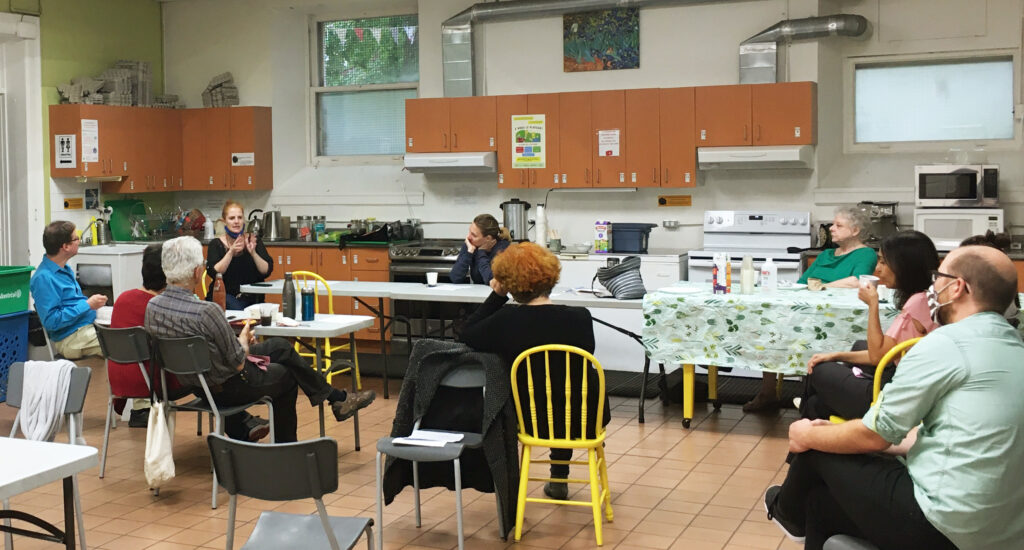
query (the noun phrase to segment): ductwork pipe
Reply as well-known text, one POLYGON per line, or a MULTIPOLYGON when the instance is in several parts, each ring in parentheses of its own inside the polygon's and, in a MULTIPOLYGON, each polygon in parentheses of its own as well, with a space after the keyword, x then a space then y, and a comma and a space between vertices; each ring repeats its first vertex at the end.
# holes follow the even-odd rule
POLYGON ((442 23, 442 55, 444 96, 449 97, 475 96, 473 37, 473 25, 478 22, 524 19, 619 8, 638 8, 671 5, 698 4, 728 1, 723 0, 515 0, 478 3, 442 23))
POLYGON ((829 36, 849 36, 854 37, 862 35, 868 30, 868 20, 861 15, 839 14, 827 16, 781 21, 742 42, 739 48, 739 79, 741 84, 752 83, 771 83, 777 81, 777 42, 784 40, 798 40, 818 38, 829 36))

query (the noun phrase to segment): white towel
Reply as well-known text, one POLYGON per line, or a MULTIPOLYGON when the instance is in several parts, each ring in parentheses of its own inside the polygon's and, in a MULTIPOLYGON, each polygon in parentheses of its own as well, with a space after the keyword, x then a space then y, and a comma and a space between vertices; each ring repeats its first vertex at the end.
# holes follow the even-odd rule
POLYGON ((77 366, 69 360, 59 360, 57 361, 29 361, 25 363, 23 390, 20 417, 20 426, 27 439, 41 441, 52 441, 63 425, 64 409, 67 401, 72 371, 77 366))

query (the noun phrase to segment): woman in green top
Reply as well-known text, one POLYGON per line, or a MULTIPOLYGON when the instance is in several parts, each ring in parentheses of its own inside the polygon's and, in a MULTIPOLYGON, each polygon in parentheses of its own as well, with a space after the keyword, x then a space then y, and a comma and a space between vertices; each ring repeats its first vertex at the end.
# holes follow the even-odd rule
MULTIPOLYGON (((869 219, 864 212, 854 206, 837 207, 830 230, 833 242, 838 248, 824 250, 797 282, 805 284, 808 278, 819 278, 829 288, 858 288, 860 275, 873 274, 877 261, 877 255, 875 251, 864 244, 861 239, 866 235, 869 219)), ((776 392, 777 373, 764 372, 761 387, 758 394, 750 401, 743 405, 743 411, 748 413, 766 410, 773 410, 780 405, 776 392)))

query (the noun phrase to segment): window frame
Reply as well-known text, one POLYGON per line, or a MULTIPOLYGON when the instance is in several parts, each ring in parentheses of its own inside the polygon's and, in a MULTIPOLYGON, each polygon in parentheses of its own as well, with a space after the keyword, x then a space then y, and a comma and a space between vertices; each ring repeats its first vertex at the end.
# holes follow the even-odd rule
POLYGON ((843 134, 845 154, 868 153, 945 153, 952 149, 998 151, 1018 151, 1024 146, 1021 121, 1024 110, 1020 101, 1020 58, 1018 50, 994 49, 981 51, 939 52, 920 54, 869 56, 852 56, 844 58, 843 77, 843 134), (978 62, 1007 59, 1011 60, 1014 107, 1013 121, 1014 135, 1013 139, 951 140, 883 142, 856 143, 855 99, 857 67, 898 64, 935 64, 945 62, 978 62))
POLYGON ((419 18, 419 13, 405 9, 393 9, 354 14, 335 14, 313 16, 309 17, 308 44, 309 62, 307 68, 307 82, 308 90, 306 95, 307 107, 307 157, 309 165, 314 167, 325 166, 368 165, 393 165, 400 166, 404 164, 404 152, 396 154, 364 155, 319 155, 319 126, 318 95, 325 93, 351 92, 386 90, 416 90, 416 98, 420 95, 420 81, 382 84, 372 84, 341 86, 319 86, 320 64, 320 24, 325 22, 354 19, 409 15, 415 15, 419 18))

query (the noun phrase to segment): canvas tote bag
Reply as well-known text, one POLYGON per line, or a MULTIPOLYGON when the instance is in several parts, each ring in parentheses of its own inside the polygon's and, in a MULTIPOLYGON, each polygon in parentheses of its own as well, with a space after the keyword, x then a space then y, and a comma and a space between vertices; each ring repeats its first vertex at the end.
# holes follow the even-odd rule
POLYGON ((147 432, 144 471, 147 482, 151 488, 158 488, 163 484, 175 477, 175 470, 172 453, 173 435, 175 427, 174 412, 163 402, 154 401, 151 406, 147 432))
POLYGON ((622 259, 619 264, 599 268, 592 282, 592 289, 594 280, 598 281, 611 292, 615 299, 636 299, 641 298, 647 293, 640 274, 641 260, 639 256, 629 256, 622 259))

